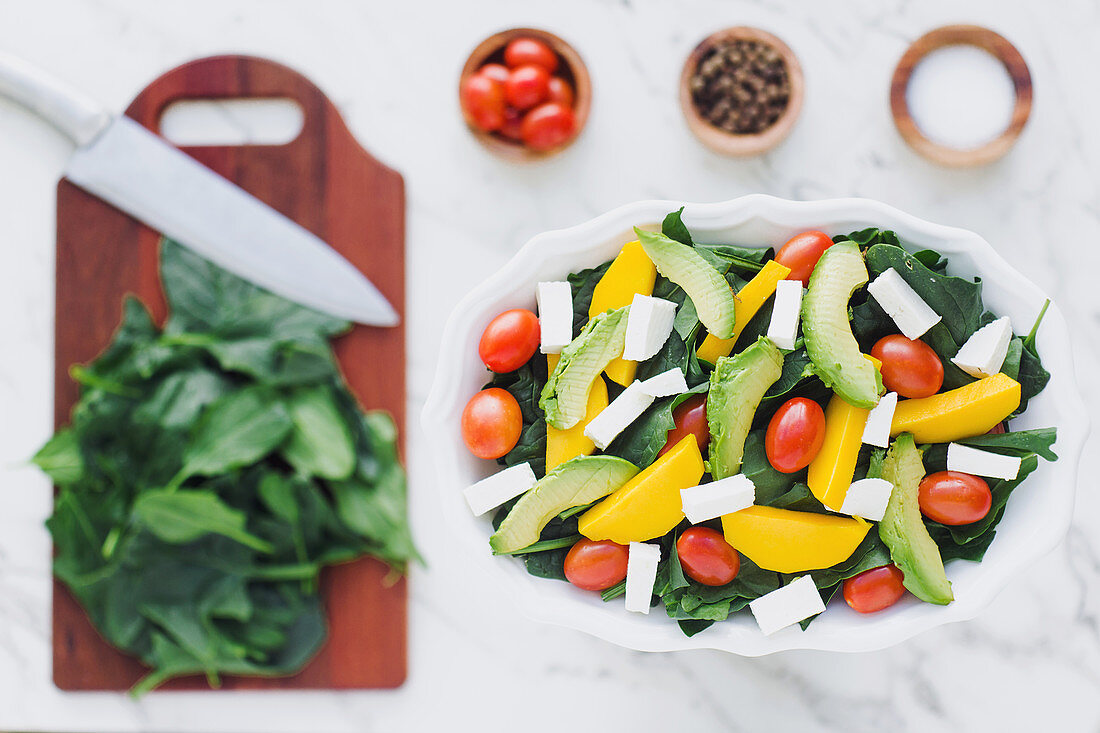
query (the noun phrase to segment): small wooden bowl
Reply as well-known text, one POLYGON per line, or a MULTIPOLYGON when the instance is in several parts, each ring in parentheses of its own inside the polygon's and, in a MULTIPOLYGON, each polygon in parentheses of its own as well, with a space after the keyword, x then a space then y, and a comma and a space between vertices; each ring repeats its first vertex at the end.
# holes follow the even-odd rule
POLYGON ((459 95, 464 82, 487 63, 504 63, 503 56, 505 48, 509 42, 517 38, 532 38, 547 44, 559 57, 559 67, 555 74, 568 82, 574 90, 574 101, 573 108, 576 124, 573 135, 559 146, 549 150, 534 150, 494 132, 487 132, 477 128, 460 102, 459 106, 468 127, 478 141, 495 154, 512 161, 525 162, 543 159, 559 152, 573 143, 585 126, 591 105, 592 89, 588 70, 578 52, 560 37, 546 31, 530 28, 515 28, 496 33, 482 41, 471 53, 464 64, 459 81, 459 95))
POLYGON ((1033 90, 1030 71, 1020 52, 1004 37, 987 28, 971 25, 950 25, 932 30, 914 41, 899 61, 893 75, 890 92, 891 111, 896 126, 903 139, 922 156, 942 165, 952 167, 967 167, 988 164, 1002 157, 1014 144, 1028 121, 1032 105, 1033 90), (907 90, 914 69, 925 56, 933 51, 950 45, 971 45, 985 50, 1001 62, 1013 81, 1016 99, 1014 109, 1008 125, 1000 135, 980 147, 968 149, 953 148, 933 141, 925 136, 912 117, 907 98, 907 90))
POLYGON ((689 128, 701 142, 716 152, 732 156, 747 156, 760 154, 774 147, 790 133, 800 113, 804 95, 804 77, 799 61, 789 47, 773 34, 751 27, 739 26, 725 29, 712 34, 701 41, 687 58, 682 71, 680 81, 680 103, 689 128), (790 86, 790 97, 786 109, 772 125, 759 133, 749 134, 733 134, 714 126, 699 113, 693 101, 689 82, 705 55, 716 45, 731 40, 757 41, 770 46, 779 52, 787 67, 790 86))

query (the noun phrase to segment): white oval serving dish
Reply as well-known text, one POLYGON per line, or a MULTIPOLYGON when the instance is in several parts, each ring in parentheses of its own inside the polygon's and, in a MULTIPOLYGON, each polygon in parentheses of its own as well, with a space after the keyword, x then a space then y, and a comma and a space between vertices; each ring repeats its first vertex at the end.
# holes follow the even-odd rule
MULTIPOLYGON (((1054 549, 1070 525, 1081 451, 1088 431, 1088 421, 1075 383, 1069 332, 1057 304, 1051 304, 1038 335, 1038 348, 1051 377, 1047 387, 1012 424, 1014 429, 1057 426, 1057 463, 1044 463, 1015 490, 984 562, 950 561, 946 567, 957 599, 947 607, 921 603, 911 596, 888 610, 869 616, 858 615, 837 599, 805 632, 794 626, 766 638, 748 613, 739 614, 688 639, 658 605, 649 615, 626 613, 621 601, 604 603, 598 594, 580 591, 567 583, 530 576, 519 559, 491 556, 489 549, 490 519, 472 517, 461 490, 497 469, 494 463, 474 458, 464 446, 459 427, 463 405, 490 377, 477 355, 477 342, 486 324, 502 310, 518 307, 534 309, 535 284, 542 280, 555 280, 613 258, 624 243, 633 239, 633 226, 657 229, 664 216, 682 205, 672 201, 644 201, 620 207, 583 224, 534 236, 507 264, 472 290, 456 307, 445 328, 435 380, 421 417, 437 468, 437 498, 468 565, 488 575, 489 581, 533 619, 577 629, 626 647, 649 652, 709 648, 752 657, 794 648, 854 652, 885 648, 941 624, 974 618, 1024 566, 1054 549)), ((871 226, 894 229, 909 250, 932 248, 949 258, 950 274, 982 277, 985 304, 997 314, 1010 316, 1017 334, 1029 329, 1047 296, 1003 259, 984 238, 970 231, 930 223, 878 202, 855 198, 802 202, 752 195, 720 203, 686 205, 683 218, 697 241, 771 247, 808 228, 838 235, 871 226)))

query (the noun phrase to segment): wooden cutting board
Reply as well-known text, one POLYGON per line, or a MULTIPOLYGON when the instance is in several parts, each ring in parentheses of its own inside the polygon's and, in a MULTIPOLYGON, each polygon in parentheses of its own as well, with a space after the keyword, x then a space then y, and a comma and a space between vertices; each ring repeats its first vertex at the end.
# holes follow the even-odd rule
MULTIPOLYGON (((139 94, 125 114, 156 133, 165 107, 181 99, 288 98, 301 105, 305 122, 298 138, 280 146, 188 147, 185 152, 321 237, 364 272, 402 315, 402 326, 386 329, 359 326, 337 343, 336 350, 347 381, 365 408, 389 410, 405 435, 405 357, 404 184, 401 175, 383 165, 358 145, 331 102, 308 79, 281 65, 257 57, 219 56, 194 61, 167 72, 139 94)), ((67 373, 71 364, 90 361, 105 347, 119 322, 124 294, 135 293, 162 320, 167 310, 158 277, 158 234, 63 179, 57 193, 55 425, 66 424, 79 392, 67 373)), ((222 689, 389 688, 399 686, 406 677, 406 582, 386 585, 387 568, 379 561, 366 559, 327 570, 322 585, 330 628, 328 640, 318 656, 297 676, 277 679, 225 678, 222 689)), ((53 582, 53 679, 62 690, 127 690, 145 671, 141 663, 116 651, 99 636, 79 605, 59 582, 53 582)), ((167 689, 204 689, 206 682, 197 677, 172 681, 167 689)))

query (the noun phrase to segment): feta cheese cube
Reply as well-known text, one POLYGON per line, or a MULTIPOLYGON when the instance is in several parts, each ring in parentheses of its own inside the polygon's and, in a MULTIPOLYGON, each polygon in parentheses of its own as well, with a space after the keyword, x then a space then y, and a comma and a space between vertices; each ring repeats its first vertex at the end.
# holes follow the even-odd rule
POLYGON ((536 291, 541 339, 540 351, 545 354, 558 353, 572 341, 573 325, 573 310, 571 285, 567 282, 558 281, 554 282, 538 282, 536 291))
POLYGON ((614 438, 642 414, 654 402, 654 397, 645 391, 638 380, 630 385, 603 410, 584 427, 584 434, 601 450, 605 450, 614 438))
POLYGON ((1015 479, 1018 475, 1022 459, 1017 456, 1002 455, 951 442, 948 447, 946 469, 979 476, 1010 480, 1015 479))
POLYGON ((656 355, 664 345, 672 331, 677 307, 674 302, 650 296, 635 294, 629 311, 623 356, 623 360, 644 361, 656 355))
POLYGON ((782 280, 777 282, 772 313, 766 337, 773 342, 779 349, 789 350, 794 349, 798 331, 803 291, 802 283, 797 280, 782 280))
POLYGON ((881 521, 884 515, 894 487, 892 483, 882 478, 866 478, 854 482, 849 486, 839 512, 873 521, 881 521))
POLYGON ((475 516, 479 516, 524 493, 533 487, 537 480, 530 464, 525 462, 502 470, 466 488, 463 494, 475 516))
POLYGON ((894 413, 898 402, 898 394, 894 392, 889 392, 880 398, 879 402, 868 414, 862 436, 863 443, 883 448, 889 447, 890 432, 894 413))
POLYGON ((649 613, 661 551, 659 545, 644 543, 630 542, 628 552, 628 564, 625 589, 626 593, 625 606, 628 611, 647 614, 649 613))
POLYGON ((661 373, 641 382, 639 387, 646 393, 656 398, 682 394, 689 389, 684 375, 680 368, 673 368, 665 372, 661 373))
POLYGON ((694 525, 727 514, 739 511, 753 505, 755 498, 755 485, 745 474, 738 474, 712 482, 681 490, 682 508, 688 520, 694 525))
POLYGON ((824 611, 825 605, 810 575, 804 575, 776 590, 766 594, 750 602, 749 606, 761 630, 766 636, 824 611))
POLYGON ((951 361, 968 374, 976 378, 988 377, 1000 371, 1013 335, 1010 317, 1002 317, 978 329, 963 345, 951 361))
POLYGON ((867 286, 868 291, 895 323, 903 334, 910 339, 917 339, 942 319, 913 289, 893 267, 881 274, 867 286))

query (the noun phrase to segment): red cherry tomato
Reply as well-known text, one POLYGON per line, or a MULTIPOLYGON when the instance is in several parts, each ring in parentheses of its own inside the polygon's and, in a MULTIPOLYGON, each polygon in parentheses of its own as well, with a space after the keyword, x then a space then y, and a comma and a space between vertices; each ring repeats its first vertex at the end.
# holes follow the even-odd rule
POLYGON ((540 66, 532 65, 525 65, 512 70, 505 84, 505 96, 508 104, 519 110, 527 110, 539 104, 547 99, 549 95, 549 84, 550 78, 548 72, 540 66))
POLYGON ((683 570, 688 577, 704 585, 711 586, 725 585, 736 577, 740 568, 740 558, 737 552, 726 542, 722 533, 708 527, 692 527, 682 533, 676 543, 677 554, 683 570))
POLYGON ((527 113, 522 122, 522 137, 525 145, 536 150, 550 150, 566 142, 574 132, 576 122, 574 114, 570 108, 551 102, 539 106, 527 113))
POLYGON ((781 405, 770 421, 765 436, 765 451, 770 464, 778 471, 785 473, 794 473, 809 465, 821 449, 825 436, 825 415, 819 404, 806 398, 793 398, 781 405))
POLYGON ((581 538, 567 553, 564 563, 564 572, 569 582, 583 590, 601 591, 619 583, 626 577, 628 560, 628 547, 607 540, 595 541, 581 538))
POLYGON ((709 442, 709 428, 706 412, 706 394, 700 394, 689 398, 675 408, 673 412, 674 426, 668 433, 668 437, 665 446, 659 451, 658 456, 663 455, 689 434, 693 434, 696 438, 701 451, 706 450, 709 442))
POLYGON ((531 311, 524 309, 513 309, 501 313, 488 324, 481 337, 478 349, 480 358, 492 372, 503 373, 514 371, 524 365, 534 354, 540 344, 540 328, 537 316, 531 311))
POLYGON ((512 68, 517 68, 521 66, 530 64, 539 66, 549 73, 556 71, 559 63, 558 55, 546 44, 541 41, 530 38, 517 38, 506 46, 504 54, 505 63, 512 68))
POLYGON ((980 477, 965 473, 953 471, 944 471, 928 475, 920 482, 918 496, 919 506, 923 515, 942 524, 953 526, 970 524, 984 518, 991 508, 992 498, 988 484, 980 477))
POLYGON ((799 280, 806 286, 813 270, 824 251, 835 243, 829 236, 819 231, 814 230, 801 233, 793 237, 784 244, 776 254, 775 261, 791 269, 790 273, 786 279, 793 280, 799 280))
POLYGON ((474 125, 483 131, 492 131, 500 128, 504 121, 505 103, 504 83, 483 74, 474 74, 466 79, 462 84, 460 97, 463 108, 474 125))
POLYGON ((886 388, 906 398, 923 398, 937 393, 942 385, 944 377, 943 364, 933 349, 921 340, 911 340, 900 334, 892 334, 882 338, 872 347, 871 356, 881 361, 881 371, 883 382, 886 388))
POLYGON ((522 414, 517 401, 509 392, 500 388, 489 388, 479 392, 470 399, 463 412, 461 420, 461 428, 464 441, 471 452, 477 457, 487 459, 495 459, 506 455, 517 443, 522 430, 522 414))
POLYGON ((494 79, 502 84, 507 81, 510 73, 508 68, 502 64, 492 63, 488 63, 478 69, 477 73, 488 77, 494 79))
POLYGON ((895 565, 891 564, 862 572, 844 581, 843 594, 846 602, 854 610, 863 614, 867 614, 882 610, 896 603, 904 595, 903 574, 895 565))
POLYGON ((498 132, 503 136, 511 140, 518 142, 522 142, 522 129, 523 113, 511 107, 507 107, 504 114, 504 121, 498 132))
POLYGON ((989 430, 987 434, 1002 434, 1006 432, 1006 423, 1002 421, 989 430))
POLYGON ((566 107, 572 107, 574 102, 574 92, 570 84, 560 77, 555 76, 549 80, 548 95, 549 101, 554 102, 566 107))

